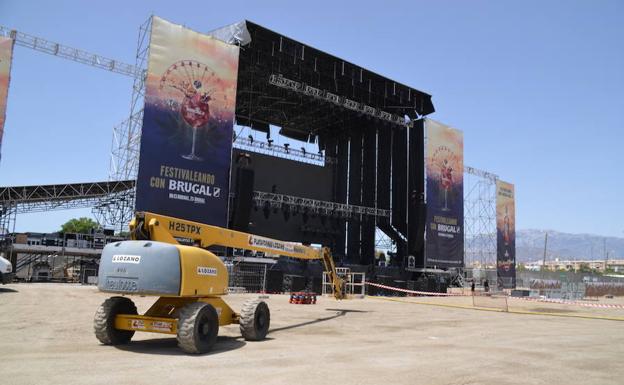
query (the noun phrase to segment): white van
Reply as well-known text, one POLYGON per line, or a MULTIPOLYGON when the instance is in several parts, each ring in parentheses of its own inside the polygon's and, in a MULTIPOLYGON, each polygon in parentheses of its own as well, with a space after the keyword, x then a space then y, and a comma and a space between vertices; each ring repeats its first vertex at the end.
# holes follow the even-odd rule
POLYGON ((14 275, 11 262, 3 257, 1 255, 0 258, 0 280, 2 284, 11 283, 13 280, 14 275))

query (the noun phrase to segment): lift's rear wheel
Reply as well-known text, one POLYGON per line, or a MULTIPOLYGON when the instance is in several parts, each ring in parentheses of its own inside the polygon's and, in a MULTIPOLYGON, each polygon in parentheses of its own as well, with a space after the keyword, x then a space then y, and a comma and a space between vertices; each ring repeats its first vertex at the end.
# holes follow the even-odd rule
POLYGON ((178 321, 177 334, 178 346, 187 353, 204 353, 210 350, 217 340, 219 325, 219 318, 217 312, 213 306, 209 304, 201 302, 194 302, 183 307, 180 312, 178 321))
POLYGON ((239 324, 242 335, 246 341, 258 341, 264 339, 268 332, 270 324, 270 312, 267 304, 259 299, 253 299, 245 302, 241 310, 239 324))
POLYGON ((113 345, 124 344, 130 341, 135 331, 119 330, 114 328, 115 318, 118 314, 128 314, 137 315, 137 309, 133 302, 128 298, 124 297, 112 297, 103 302, 96 312, 94 319, 94 329, 97 339, 102 343, 108 345, 113 345))

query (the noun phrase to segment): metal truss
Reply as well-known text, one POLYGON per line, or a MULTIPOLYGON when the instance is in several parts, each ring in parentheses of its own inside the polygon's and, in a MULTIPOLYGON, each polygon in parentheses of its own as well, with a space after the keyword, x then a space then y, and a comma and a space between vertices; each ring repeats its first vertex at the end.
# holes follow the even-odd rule
MULTIPOLYGON (((113 140, 111 148, 109 175, 110 180, 136 179, 138 171, 141 131, 143 122, 143 108, 145 93, 146 70, 149 56, 149 50, 152 22, 151 16, 140 26, 135 57, 135 66, 138 70, 134 79, 130 107, 129 117, 113 129, 113 140)), ((120 231, 124 231, 133 215, 134 208, 135 192, 133 191, 119 196, 106 196, 94 209, 94 213, 102 223, 118 227, 120 231)))
POLYGON ((235 137, 234 146, 236 148, 288 159, 300 161, 306 163, 321 165, 334 163, 336 159, 332 157, 324 155, 323 153, 317 153, 305 151, 301 149, 292 148, 288 146, 272 144, 268 143, 269 142, 258 141, 248 137, 239 136, 235 137))
POLYGON ((135 188, 126 191, 112 194, 110 194, 101 198, 92 204, 92 212, 100 224, 105 224, 120 232, 127 230, 129 221, 132 217, 134 212, 135 192, 135 188))
POLYGON ((396 243, 386 234, 378 228, 376 228, 375 235, 375 246, 376 250, 381 250, 385 252, 396 252, 396 243))
POLYGON ((16 210, 15 206, 0 206, 0 248, 2 239, 10 233, 15 231, 16 215, 16 210))
POLYGON ((0 235, 5 235, 15 230, 15 215, 24 213, 94 207, 100 203, 104 197, 109 200, 119 200, 126 196, 134 194, 135 180, 130 180, 118 181, 49 185, 0 187, 0 235))
POLYGON ((111 148, 111 159, 109 173, 110 180, 137 179, 140 145, 140 140, 143 121, 143 107, 144 103, 146 74, 149 55, 149 49, 152 21, 152 17, 150 17, 140 26, 135 57, 135 66, 140 69, 140 76, 134 77, 130 108, 129 117, 125 120, 113 130, 113 142, 111 148))
POLYGON ((476 176, 486 179, 494 183, 499 179, 498 175, 485 171, 468 166, 464 166, 464 173, 470 174, 476 176))
POLYGON ((50 201, 43 201, 23 203, 16 206, 15 211, 16 214, 39 212, 44 212, 58 210, 66 210, 82 208, 90 208, 99 202, 100 198, 98 197, 94 197, 90 198, 85 198, 68 200, 50 201))
POLYGON ((140 145, 141 131, 143 116, 143 109, 141 109, 113 128, 113 133, 110 157, 109 176, 109 180, 119 180, 136 179, 138 170, 139 153, 140 145))
POLYGON ((464 173, 464 255, 466 268, 474 265, 485 266, 496 262, 497 241, 496 236, 496 181, 499 179, 497 175, 470 167, 465 167, 464 173))
POLYGON ((0 25, 0 36, 9 37, 15 40, 15 44, 36 50, 37 51, 77 62, 131 77, 142 77, 144 72, 143 67, 138 67, 99 55, 53 42, 45 39, 14 30, 0 25))
POLYGON ((310 85, 290 79, 286 78, 281 74, 271 74, 269 78, 269 84, 292 91, 309 96, 322 101, 331 103, 339 107, 382 120, 394 124, 401 125, 407 127, 413 127, 413 122, 403 116, 395 115, 381 109, 370 106, 327 91, 319 89, 310 85))
POLYGON ((260 206, 267 203, 273 208, 282 208, 286 207, 303 209, 307 209, 312 213, 316 213, 330 215, 334 215, 345 218, 350 218, 361 215, 365 215, 379 217, 390 217, 391 211, 369 207, 344 204, 327 201, 323 201, 300 197, 257 191, 253 191, 253 201, 260 206))
POLYGON ((124 191, 134 188, 135 184, 135 180, 126 180, 122 181, 100 182, 67 184, 45 185, 0 187, 0 205, 8 205, 25 204, 39 202, 59 201, 76 199, 93 198, 124 191))

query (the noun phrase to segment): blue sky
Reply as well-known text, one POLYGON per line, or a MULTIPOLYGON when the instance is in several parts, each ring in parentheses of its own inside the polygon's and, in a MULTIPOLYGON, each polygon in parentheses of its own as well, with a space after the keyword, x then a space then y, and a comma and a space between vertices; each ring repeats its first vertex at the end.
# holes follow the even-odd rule
MULTIPOLYGON (((517 226, 624 237, 624 150, 624 1, 436 1, 374 2, 214 1, 110 1, 102 2, 1 0, 0 5, 0 25, 128 62, 133 63, 139 25, 152 13, 202 32, 245 18, 433 95, 437 112, 430 117, 465 131, 465 164, 496 173, 517 186, 517 226)), ((105 180, 107 176, 112 127, 128 115, 132 79, 47 55, 17 46, 15 54, 0 168, 0 186, 105 180)), ((89 209, 19 216, 16 230, 51 231, 71 217, 90 214, 89 209)))

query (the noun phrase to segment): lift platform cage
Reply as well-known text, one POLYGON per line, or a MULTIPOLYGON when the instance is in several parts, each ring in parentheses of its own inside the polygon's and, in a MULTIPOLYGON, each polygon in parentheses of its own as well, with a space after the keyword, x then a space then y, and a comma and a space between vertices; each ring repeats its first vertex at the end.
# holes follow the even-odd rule
MULTIPOLYGON (((342 267, 337 267, 336 270, 337 275, 344 280, 345 286, 345 292, 347 296, 363 298, 365 297, 366 275, 362 272, 352 272, 350 268, 342 267)), ((328 273, 324 271, 322 279, 322 292, 323 296, 332 295, 332 283, 328 273)))

